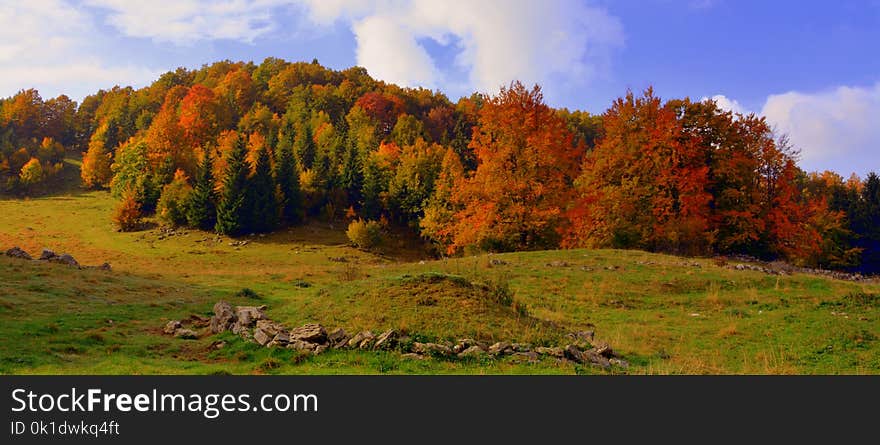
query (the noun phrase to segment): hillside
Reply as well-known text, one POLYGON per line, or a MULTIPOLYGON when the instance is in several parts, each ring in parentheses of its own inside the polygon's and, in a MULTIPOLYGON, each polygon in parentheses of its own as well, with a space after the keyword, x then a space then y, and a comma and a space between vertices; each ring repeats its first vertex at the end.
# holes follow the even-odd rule
POLYGON ((394 352, 334 351, 306 359, 289 351, 260 348, 223 333, 229 347, 211 352, 212 335, 195 340, 175 339, 160 333, 167 320, 210 315, 213 304, 221 298, 242 305, 266 305, 271 318, 294 327, 311 321, 351 330, 397 328, 424 339, 478 338, 553 344, 573 330, 592 329, 631 364, 614 372, 645 373, 838 373, 875 374, 880 372, 879 285, 807 275, 771 275, 714 261, 622 250, 567 250, 527 252, 433 260, 413 250, 388 249, 396 255, 371 254, 349 247, 342 226, 316 222, 262 236, 245 237, 235 240, 191 229, 170 231, 151 224, 147 230, 127 233, 113 231, 108 215, 115 202, 107 191, 83 192, 74 187, 63 193, 24 200, 0 199, 0 247, 19 246, 36 256, 43 247, 71 254, 84 265, 112 264, 113 271, 71 269, 67 266, 0 257, 0 373, 593 373, 601 370, 545 358, 538 364, 517 363, 513 358, 478 360, 409 360, 394 352), (512 304, 501 304, 490 296, 497 287, 509 287, 512 304))

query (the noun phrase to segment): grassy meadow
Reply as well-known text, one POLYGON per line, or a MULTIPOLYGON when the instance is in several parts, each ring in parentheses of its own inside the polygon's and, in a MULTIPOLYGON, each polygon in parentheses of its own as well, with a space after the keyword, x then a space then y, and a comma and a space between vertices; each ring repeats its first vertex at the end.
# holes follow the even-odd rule
MULTIPOLYGON (((347 331, 401 329, 415 338, 433 340, 469 337, 563 346, 566 332, 592 328, 631 364, 627 370, 615 368, 614 373, 661 374, 880 374, 880 284, 847 282, 809 275, 774 276, 752 271, 736 271, 708 259, 691 259, 636 251, 568 250, 486 255, 434 260, 404 239, 391 239, 378 255, 349 247, 342 223, 313 223, 261 237, 228 238, 187 229, 171 233, 153 224, 144 231, 116 233, 109 218, 115 201, 107 191, 81 191, 71 179, 64 192, 25 198, 0 197, 0 248, 19 246, 37 257, 43 247, 72 254, 82 265, 112 264, 112 272, 0 258, 0 374, 274 374, 377 373, 554 374, 601 373, 605 371, 547 358, 536 364, 517 363, 515 358, 467 360, 414 360, 393 352, 332 351, 311 357, 288 350, 269 350, 224 334, 229 346, 215 351, 208 347, 217 337, 183 340, 161 335, 167 320, 210 315, 213 303, 222 298, 236 304, 266 304, 270 317, 291 327, 315 321, 329 328, 344 327, 347 331), (494 300, 486 288, 508 286, 514 299, 511 305, 494 300), (249 241, 238 247, 230 241, 249 241)), ((70 158, 68 169, 75 171, 78 161, 70 158)))

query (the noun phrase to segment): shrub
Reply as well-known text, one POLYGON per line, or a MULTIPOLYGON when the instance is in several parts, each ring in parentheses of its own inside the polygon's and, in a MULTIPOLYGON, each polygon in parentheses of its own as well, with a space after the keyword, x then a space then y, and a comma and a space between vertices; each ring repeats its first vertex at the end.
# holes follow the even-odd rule
POLYGON ((35 184, 43 180, 44 176, 44 172, 40 161, 36 158, 31 158, 22 168, 20 172, 20 180, 22 184, 27 185, 35 184))
POLYGON ((116 226, 122 231, 134 231, 140 226, 142 217, 141 206, 136 198, 136 194, 132 191, 128 190, 123 195, 122 199, 116 209, 113 216, 113 220, 116 226))
POLYGON ((352 244, 359 248, 366 249, 370 249, 376 247, 381 243, 382 239, 381 225, 377 221, 358 219, 350 223, 346 233, 352 244))
POLYGON ((165 223, 175 226, 187 224, 187 205, 192 188, 188 183, 186 176, 181 170, 178 170, 172 182, 164 186, 159 200, 157 206, 157 216, 165 223))

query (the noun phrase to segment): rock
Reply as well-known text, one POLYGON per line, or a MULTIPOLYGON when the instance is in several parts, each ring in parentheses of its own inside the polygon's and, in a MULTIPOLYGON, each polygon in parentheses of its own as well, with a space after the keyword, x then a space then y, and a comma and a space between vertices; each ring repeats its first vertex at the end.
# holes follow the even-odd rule
POLYGON ((175 338, 188 339, 198 339, 198 334, 194 331, 190 329, 184 328, 178 328, 174 333, 175 338))
POLYGON ((212 345, 209 345, 209 350, 217 350, 222 349, 226 346, 226 342, 222 340, 218 340, 220 341, 215 341, 210 344, 212 345))
POLYGON ((44 248, 39 259, 44 261, 53 259, 53 258, 57 257, 56 253, 53 251, 49 249, 44 248))
POLYGON ((456 345, 453 346, 452 351, 457 354, 458 354, 468 349, 473 346, 478 345, 475 339, 459 339, 456 345))
POLYGON ((370 332, 358 346, 360 349, 364 350, 371 349, 374 344, 376 340, 376 336, 371 333, 370 332))
POLYGON ((5 252, 6 256, 14 258, 29 260, 32 260, 32 258, 27 252, 23 250, 18 247, 13 247, 5 252))
POLYGON ((523 353, 532 351, 532 345, 524 343, 513 343, 510 347, 514 350, 512 351, 523 353))
POLYGON ((615 358, 608 359, 610 364, 616 366, 626 369, 629 367, 629 363, 627 361, 615 358))
POLYGON ((613 357, 614 353, 611 347, 607 342, 601 341, 595 341, 591 344, 595 350, 596 354, 608 358, 613 357))
POLYGON ((582 363, 586 363, 600 367, 604 369, 610 369, 611 365, 610 361, 606 358, 591 350, 583 352, 583 359, 584 359, 582 363))
POLYGON ((329 348, 326 344, 320 344, 322 345, 317 345, 313 351, 313 355, 318 355, 324 352, 329 348))
POLYGON ((565 358, 578 363, 583 363, 585 359, 581 350, 575 345, 569 344, 563 350, 563 354, 564 358, 565 358))
POLYGON ((387 350, 393 348, 396 344, 399 336, 397 330, 391 329, 380 334, 376 339, 376 341, 373 347, 376 350, 387 350))
POLYGON ((330 332, 327 336, 327 342, 335 349, 339 348, 344 347, 350 337, 343 328, 338 328, 330 332))
POLYGON ((528 352, 514 352, 513 356, 516 362, 522 362, 537 363, 540 359, 539 355, 535 352, 530 351, 528 352))
POLYGON ((214 314, 211 318, 210 322, 211 332, 215 334, 227 331, 231 329, 236 320, 236 318, 232 307, 228 302, 222 301, 218 301, 213 307, 214 314))
POLYGON ((110 264, 106 262, 105 262, 99 266, 96 267, 98 270, 111 271, 112 269, 110 264))
POLYGON ((489 347, 488 352, 493 355, 499 355, 508 354, 514 351, 511 344, 507 342, 497 342, 489 347))
POLYGON ((401 356, 403 358, 417 360, 424 360, 425 358, 424 356, 414 353, 406 353, 401 356))
POLYGON ((70 266, 79 267, 79 263, 70 255, 65 253, 55 258, 51 259, 51 261, 56 262, 70 266))
POLYGON ((605 369, 609 369, 611 365, 608 359, 599 355, 594 350, 582 351, 575 345, 568 345, 564 350, 564 356, 565 358, 580 364, 589 364, 601 367, 605 369))
POLYGON ((359 347, 364 340, 369 337, 373 338, 373 334, 369 331, 361 331, 348 340, 346 346, 350 348, 355 348, 359 347))
POLYGON ((585 331, 578 331, 567 334, 567 338, 569 338, 573 344, 582 349, 586 349, 591 347, 594 339, 594 331, 587 330, 585 331))
POLYGON ((256 321, 256 329, 261 330, 272 338, 276 335, 280 333, 285 331, 284 327, 280 324, 268 319, 265 319, 256 321))
POLYGON ((259 320, 263 320, 268 319, 265 313, 266 306, 237 306, 235 309, 235 316, 239 324, 243 326, 250 327, 254 325, 259 320))
POLYGON ((437 356, 448 356, 452 355, 452 349, 445 345, 434 343, 424 343, 414 342, 412 348, 412 352, 419 354, 437 356))
POLYGON ((283 346, 286 346, 290 341, 290 337, 289 333, 282 331, 275 335, 275 336, 272 341, 283 346))
POLYGON ((176 320, 173 320, 168 322, 165 326, 163 330, 164 333, 169 335, 173 335, 178 329, 182 328, 182 325, 180 321, 176 320))
POLYGON ((258 344, 262 345, 266 345, 270 342, 272 338, 265 331, 258 329, 254 330, 253 338, 258 344))
POLYGON ((502 266, 507 265, 509 264, 505 261, 500 259, 491 259, 488 263, 492 266, 502 266))
POLYGON ((469 358, 479 357, 485 355, 486 351, 481 347, 477 345, 473 345, 462 351, 456 355, 460 358, 469 358))
POLYGON ((534 349, 538 354, 552 356, 552 357, 563 358, 564 356, 564 352, 563 348, 559 347, 538 347, 534 349))
POLYGON ((304 351, 314 351, 318 345, 300 340, 296 339, 292 339, 286 348, 304 351))
POLYGON ((310 323, 296 328, 290 332, 290 338, 317 344, 322 344, 326 342, 327 338, 327 334, 325 329, 321 324, 310 323))

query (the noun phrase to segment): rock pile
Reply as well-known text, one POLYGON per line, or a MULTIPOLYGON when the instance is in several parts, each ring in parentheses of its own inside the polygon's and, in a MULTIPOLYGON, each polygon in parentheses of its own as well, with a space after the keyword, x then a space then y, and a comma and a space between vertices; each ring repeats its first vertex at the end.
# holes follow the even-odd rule
MULTIPOLYGON (((596 339, 592 330, 569 333, 565 347, 554 346, 550 347, 503 341, 492 343, 470 339, 460 339, 455 342, 416 342, 393 328, 377 334, 370 331, 362 331, 351 334, 341 327, 328 332, 321 324, 311 323, 292 329, 270 319, 266 314, 266 306, 234 306, 224 301, 218 301, 213 308, 214 314, 207 324, 211 333, 233 332, 244 339, 266 347, 279 347, 319 354, 329 349, 396 350, 413 359, 439 358, 443 359, 492 358, 510 356, 519 361, 536 362, 545 357, 601 367, 607 369, 613 365, 627 368, 629 363, 617 356, 608 343, 596 339)), ((180 338, 197 338, 198 334, 185 326, 182 322, 172 320, 165 325, 164 333, 180 338)), ((223 347, 214 342, 212 348, 223 347)))
MULTIPOLYGON (((44 248, 41 253, 40 257, 35 261, 40 261, 57 263, 81 269, 86 268, 91 268, 103 270, 111 270, 110 264, 106 262, 99 266, 82 266, 72 255, 65 253, 58 255, 54 251, 44 248)), ((18 247, 13 247, 5 252, 6 256, 26 260, 33 260, 32 256, 25 251, 18 247)))

